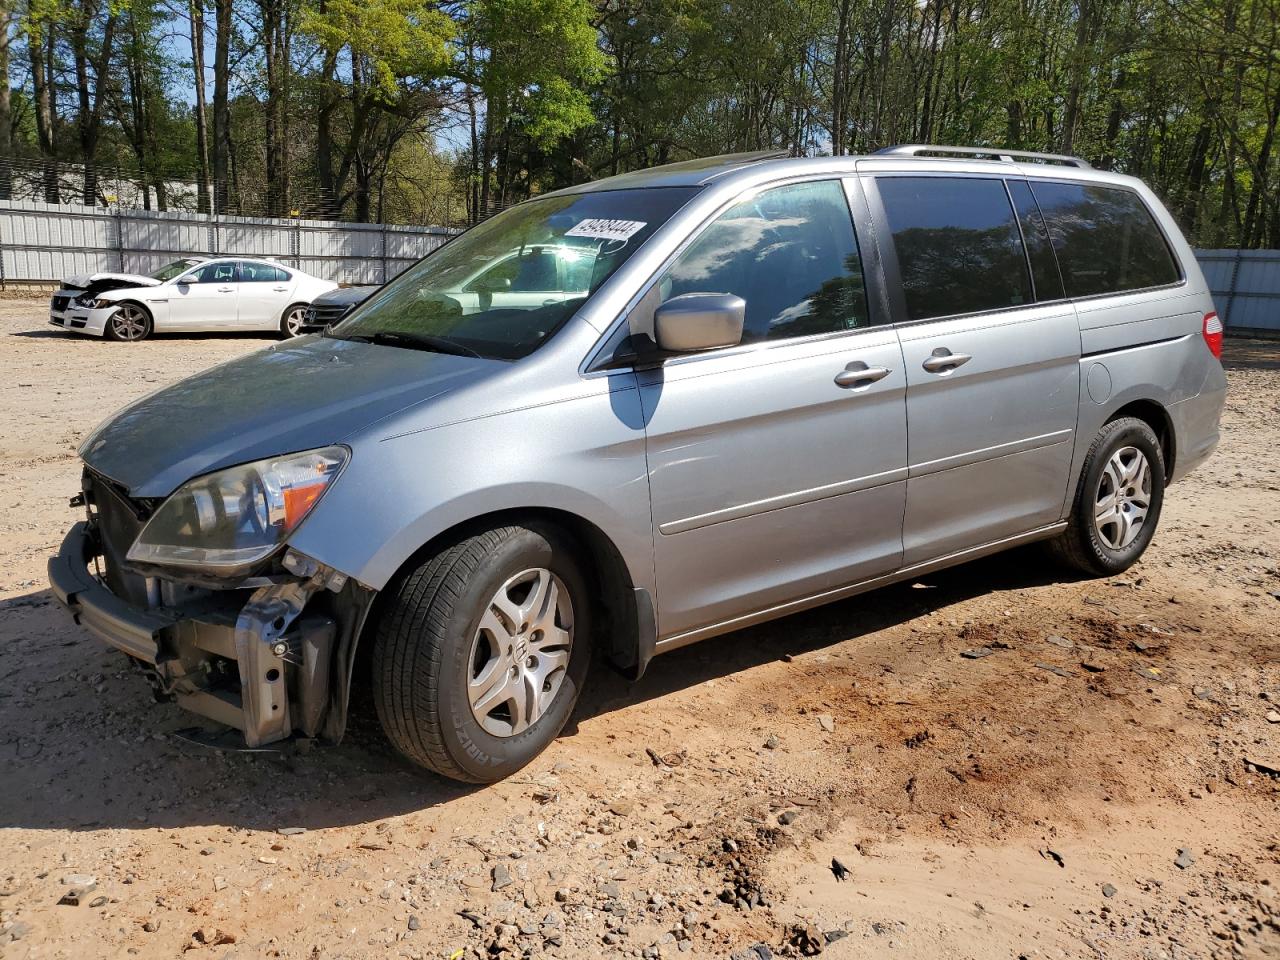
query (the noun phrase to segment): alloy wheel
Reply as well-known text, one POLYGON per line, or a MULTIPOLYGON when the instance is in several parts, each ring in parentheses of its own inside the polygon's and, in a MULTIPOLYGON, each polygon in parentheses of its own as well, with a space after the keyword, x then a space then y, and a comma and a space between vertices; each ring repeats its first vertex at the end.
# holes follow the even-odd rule
POLYGON ((1139 536, 1151 505, 1151 470, 1147 458, 1136 446, 1125 446, 1115 451, 1108 460, 1100 478, 1095 498, 1094 521, 1095 530, 1102 543, 1113 550, 1125 549, 1139 536))
POLYGON ((303 329, 305 322, 307 309, 304 307, 292 307, 285 316, 284 326, 285 332, 289 337, 297 337, 302 335, 303 329))
POLYGON ((141 309, 135 306, 126 304, 120 307, 110 319, 113 333, 117 339, 125 341, 136 341, 141 339, 146 335, 148 321, 146 316, 141 309))
POLYGON ((573 643, 573 608, 571 598, 562 581, 546 567, 523 570, 506 580, 486 606, 468 656, 467 695, 474 718, 486 732, 495 737, 510 737, 520 734, 538 721, 550 708, 566 676, 573 643))

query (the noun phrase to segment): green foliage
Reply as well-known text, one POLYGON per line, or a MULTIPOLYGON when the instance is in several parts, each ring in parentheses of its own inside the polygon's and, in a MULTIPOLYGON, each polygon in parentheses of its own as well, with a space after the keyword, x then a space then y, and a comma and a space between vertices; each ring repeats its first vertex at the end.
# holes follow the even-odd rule
POLYGON ((437 77, 448 71, 452 59, 451 44, 457 34, 454 21, 433 4, 422 0, 311 0, 302 9, 300 31, 316 40, 322 48, 332 53, 344 50, 365 62, 372 74, 371 81, 386 102, 394 101, 398 93, 398 82, 407 77, 437 77))
POLYGON ((548 146, 592 122, 593 118, 587 89, 605 78, 608 62, 597 43, 597 34, 590 22, 594 9, 588 0, 474 0, 469 7, 468 42, 485 50, 484 56, 463 67, 460 76, 471 81, 484 94, 492 120, 519 121, 523 133, 539 146, 548 146))
MULTIPOLYGON (((285 154, 287 206, 329 216, 375 217, 480 216, 540 191, 645 166, 714 153, 775 147, 798 153, 861 153, 899 142, 957 143, 1065 152, 1148 179, 1196 242, 1207 245, 1280 246, 1280 0, 366 0, 232 0, 230 91, 233 190, 247 213, 268 188, 264 155, 285 154), (276 38, 277 68, 266 77, 263 36, 276 38)), ((14 62, 25 67, 23 50, 52 51, 54 132, 75 130, 81 109, 70 61, 75 31, 90 54, 102 48, 110 13, 117 27, 97 160, 165 170, 193 169, 194 125, 180 94, 190 86, 189 62, 173 57, 163 38, 185 30, 184 5, 152 0, 26 0, 14 62)), ((41 150, 34 134, 35 89, 14 95, 15 153, 27 157, 41 150)), ((77 138, 61 134, 49 149, 60 158, 77 158, 77 138)), ((32 70, 10 70, 30 85, 32 70)))

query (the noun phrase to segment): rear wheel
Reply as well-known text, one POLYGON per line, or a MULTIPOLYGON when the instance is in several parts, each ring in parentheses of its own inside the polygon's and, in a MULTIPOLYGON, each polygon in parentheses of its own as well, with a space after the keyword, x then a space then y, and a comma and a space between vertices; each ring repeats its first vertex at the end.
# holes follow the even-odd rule
POLYGON ((282 316, 280 328, 282 335, 288 338, 295 338, 303 335, 307 318, 308 304, 294 304, 287 308, 282 316))
POLYGON ((105 333, 108 338, 115 341, 131 342, 143 340, 151 334, 153 325, 150 314, 141 305, 126 303, 120 306, 106 322, 105 333))
POLYGON ((1162 506, 1165 483, 1165 468, 1160 442, 1148 424, 1135 418, 1121 418, 1105 425, 1093 443, 1086 458, 1068 526, 1053 545, 1059 556, 1076 568, 1093 575, 1108 576, 1125 570, 1140 558, 1154 535, 1162 506))
POLYGON ((411 761, 450 778, 470 782, 492 782, 513 774, 539 754, 560 733, 577 700, 590 658, 590 599, 576 557, 558 533, 550 529, 507 526, 477 534, 432 556, 390 589, 376 620, 373 654, 373 694, 379 718, 392 744, 411 761))

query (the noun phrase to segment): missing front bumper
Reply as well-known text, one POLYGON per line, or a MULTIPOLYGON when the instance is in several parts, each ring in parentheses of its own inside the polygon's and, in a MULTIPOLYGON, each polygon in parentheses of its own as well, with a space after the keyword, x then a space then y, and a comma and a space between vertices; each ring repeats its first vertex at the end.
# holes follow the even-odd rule
POLYGON ((248 746, 258 746, 287 738, 294 732, 313 738, 321 732, 332 702, 331 680, 338 623, 326 611, 307 608, 314 595, 333 585, 333 572, 318 566, 308 570, 309 576, 247 590, 229 590, 182 605, 144 608, 121 599, 88 571, 99 552, 89 522, 79 522, 69 531, 60 549, 47 563, 52 593, 79 623, 100 639, 153 668, 158 688, 185 709, 242 731, 248 746))

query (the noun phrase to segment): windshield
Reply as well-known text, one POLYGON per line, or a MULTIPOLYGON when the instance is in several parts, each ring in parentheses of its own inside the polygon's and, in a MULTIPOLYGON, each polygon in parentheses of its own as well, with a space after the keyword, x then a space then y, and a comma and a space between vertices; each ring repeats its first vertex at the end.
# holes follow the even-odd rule
POLYGON ((149 274, 150 277, 162 282, 172 279, 201 261, 193 259, 182 259, 170 263, 149 274))
POLYGON ((332 330, 332 336, 402 347, 510 360, 525 357, 552 335, 632 254, 696 192, 696 187, 606 191, 544 198, 520 204, 475 227, 436 250, 383 288, 332 330))

